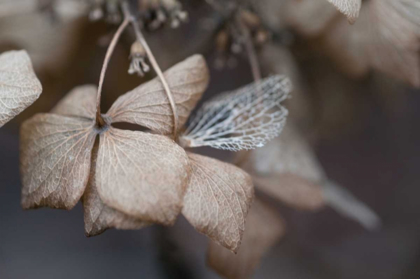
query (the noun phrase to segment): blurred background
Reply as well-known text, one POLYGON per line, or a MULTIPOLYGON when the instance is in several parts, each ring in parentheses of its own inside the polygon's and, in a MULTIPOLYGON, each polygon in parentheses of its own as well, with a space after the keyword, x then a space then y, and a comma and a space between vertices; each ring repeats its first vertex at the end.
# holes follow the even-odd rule
MULTIPOLYGON (((382 220, 382 226, 374 231, 368 231, 353 221, 344 218, 328 207, 315 212, 300 211, 281 205, 275 206, 287 222, 287 234, 265 255, 254 278, 323 279, 411 279, 420 278, 420 211, 418 177, 420 162, 420 131, 416 120, 420 118, 420 91, 377 71, 356 79, 343 74, 335 64, 312 44, 317 44, 317 37, 307 38, 290 28, 280 29, 273 40, 278 45, 270 50, 278 53, 287 48, 300 75, 297 94, 290 102, 291 115, 314 150, 328 177, 338 182, 376 212, 382 220)), ((67 9, 57 15, 48 10, 21 13, 5 16, 0 12, 0 52, 12 49, 27 49, 33 61, 35 70, 44 88, 39 100, 17 117, 0 129, 0 278, 220 278, 217 274, 206 266, 207 238, 194 230, 181 215, 174 227, 166 228, 155 226, 136 231, 124 231, 110 230, 99 236, 87 239, 84 234, 83 213, 81 204, 70 212, 50 209, 23 211, 20 206, 19 145, 19 125, 37 112, 47 112, 68 92, 77 85, 98 83, 100 71, 108 43, 116 27, 103 21, 93 22, 76 10, 67 9)), ((211 82, 203 100, 254 81, 246 55, 236 55, 231 67, 215 67, 219 54, 216 47, 214 29, 221 21, 215 10, 197 0, 183 3, 189 14, 189 22, 176 29, 164 28, 147 34, 147 38, 161 67, 165 69, 194 53, 203 53, 211 69, 211 82)), ((128 75, 130 48, 134 35, 127 31, 116 49, 106 76, 103 94, 103 107, 106 111, 115 99, 154 75, 148 74, 145 79, 128 75)), ((263 71, 268 74, 274 71, 264 60, 265 49, 261 46, 258 50, 263 71)), ((231 154, 203 149, 206 154, 230 161, 231 154)), ((288 58, 281 57, 273 63, 291 68, 288 58)))

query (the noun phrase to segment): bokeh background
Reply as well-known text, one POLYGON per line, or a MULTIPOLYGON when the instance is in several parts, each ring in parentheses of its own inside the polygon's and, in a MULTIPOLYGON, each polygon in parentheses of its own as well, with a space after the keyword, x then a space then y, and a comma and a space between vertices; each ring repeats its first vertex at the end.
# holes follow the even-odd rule
MULTIPOLYGON (((375 231, 367 231, 358 224, 339 215, 328 207, 317 212, 300 212, 281 205, 276 206, 286 220, 288 233, 264 258, 254 278, 323 279, 420 279, 420 205, 419 200, 420 132, 417 121, 420 117, 420 92, 379 74, 373 74, 362 80, 354 81, 344 76, 321 54, 303 48, 296 37, 298 51, 296 57, 309 89, 306 97, 311 108, 305 127, 305 136, 311 143, 328 176, 348 189, 377 213, 382 220, 382 227, 375 231)), ((91 23, 85 17, 71 21, 71 28, 43 14, 43 19, 26 15, 5 19, 0 17, 0 51, 27 48, 28 40, 31 45, 29 52, 34 61, 36 71, 44 87, 43 93, 36 103, 0 130, 0 278, 64 278, 219 278, 205 263, 207 238, 197 233, 181 216, 174 227, 166 228, 156 226, 136 231, 124 231, 110 230, 95 238, 86 238, 84 234, 82 208, 80 204, 71 211, 44 209, 24 211, 20 206, 19 145, 19 125, 26 119, 38 112, 47 112, 74 86, 84 84, 97 84, 107 43, 116 27, 102 22, 91 23), (16 32, 23 34, 17 39, 16 32)), ((175 30, 160 30, 147 36, 160 64, 165 68, 195 52, 204 53, 211 68, 211 83, 203 99, 252 82, 252 76, 246 57, 237 56, 237 67, 217 70, 213 67, 216 55, 213 49, 214 38, 204 21, 213 14, 208 10, 193 4, 187 7, 190 11, 190 23, 175 30)), ((132 34, 125 34, 112 59, 105 81, 103 106, 106 111, 118 96, 138 85, 143 79, 127 74, 130 43, 133 39, 132 34)), ((229 160, 229 153, 204 150, 207 154, 229 160)))

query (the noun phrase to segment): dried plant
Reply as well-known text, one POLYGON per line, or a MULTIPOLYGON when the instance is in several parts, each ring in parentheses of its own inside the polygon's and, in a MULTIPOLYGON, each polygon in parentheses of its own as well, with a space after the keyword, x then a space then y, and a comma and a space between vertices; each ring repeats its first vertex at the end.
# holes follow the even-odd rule
MULTIPOLYGON (((48 207, 69 209, 73 208, 83 195, 85 213, 86 235, 95 235, 110 227, 123 228, 140 228, 151 223, 171 225, 181 211, 196 229, 227 248, 237 252, 245 226, 245 220, 253 195, 252 181, 247 174, 235 166, 199 155, 186 152, 166 135, 171 133, 173 129, 171 108, 160 79, 155 79, 121 96, 98 122, 95 106, 97 91, 94 86, 83 86, 75 89, 53 109, 51 114, 38 114, 24 123, 21 130, 21 170, 23 179, 22 204, 24 208, 48 207), (137 131, 120 130, 110 125, 117 122, 127 122, 143 126, 161 135, 137 131), (98 151, 92 156, 95 139, 99 135, 100 140, 98 151)), ((252 128, 256 125, 265 124, 265 129, 275 135, 281 131, 287 112, 280 104, 290 90, 284 78, 275 77, 268 80, 263 88, 265 96, 270 96, 270 102, 264 101, 259 106, 255 106, 255 86, 249 86, 203 106, 207 108, 216 102, 225 110, 224 118, 210 113, 200 117, 206 124, 224 127, 219 134, 213 134, 212 138, 215 142, 224 141, 226 146, 235 145, 237 150, 260 146, 272 137, 252 128), (236 96, 245 90, 250 92, 244 99, 236 96), (247 137, 255 137, 254 145, 248 144, 247 137), (236 137, 234 133, 242 133, 243 139, 236 137), (272 118, 276 121, 262 121, 272 118)), ((180 127, 186 120, 207 86, 208 80, 207 67, 202 56, 193 56, 166 71, 164 75, 173 95, 177 109, 180 127)), ((180 142, 187 142, 188 135, 180 135, 180 142)))
MULTIPOLYGON (((57 72, 79 40, 75 40, 86 19, 120 25, 111 40, 101 38, 109 44, 97 85, 85 85, 74 88, 48 113, 37 114, 22 124, 20 146, 22 186, 22 208, 50 207, 71 210, 82 200, 84 212, 85 234, 93 237, 109 229, 139 229, 156 224, 172 226, 181 213, 198 232, 211 239, 207 255, 207 263, 225 278, 250 278, 265 253, 286 234, 285 221, 267 201, 282 203, 297 210, 316 211, 327 206, 373 230, 380 225, 379 217, 348 191, 329 179, 310 146, 300 134, 301 127, 316 129, 307 96, 315 89, 305 70, 307 57, 320 55, 323 64, 328 55, 346 73, 354 77, 364 77, 373 69, 420 88, 420 5, 417 0, 245 0, 216 0, 196 1, 213 7, 213 27, 209 34, 216 53, 216 68, 235 67, 237 55, 246 55, 254 81, 248 85, 217 96, 204 104, 191 116, 209 83, 209 71, 202 55, 193 55, 163 72, 152 51, 143 32, 153 32, 152 37, 166 27, 176 28, 188 21, 188 14, 179 0, 78 0, 20 1, 0 0, 0 36, 4 42, 25 46, 34 59, 35 67, 57 72), (120 96, 106 113, 101 113, 101 98, 108 64, 121 36, 130 25, 130 65, 127 72, 143 78, 153 69, 157 77, 120 96), (195 147, 207 147, 238 152, 233 164, 190 152, 195 147), (115 123, 130 123, 137 127, 132 130, 118 129, 115 123), (36 22, 42 34, 27 27, 36 22), (293 82, 294 98, 289 101, 293 82)), ((0 127, 33 103, 41 95, 42 87, 33 70, 28 54, 23 51, 0 54, 0 127)), ((170 51, 177 52, 175 39, 170 51)), ((186 48, 183 37, 181 47, 186 48)))
MULTIPOLYGON (((75 88, 54 110, 52 114, 39 114, 24 123, 21 130, 22 170, 23 181, 22 204, 25 208, 44 206, 69 209, 73 208, 83 194, 88 181, 91 162, 91 152, 97 134, 101 137, 96 168, 98 189, 102 194, 103 199, 124 212, 143 219, 168 224, 172 223, 181 209, 182 195, 188 180, 188 161, 185 152, 168 137, 136 131, 127 131, 114 128, 110 124, 124 120, 139 124, 158 132, 172 131, 171 110, 159 80, 153 80, 120 97, 106 115, 100 116, 105 123, 96 123, 96 110, 95 103, 97 91, 93 86, 75 88), (128 194, 133 202, 119 200, 126 198, 128 194), (124 184, 124 187, 115 187, 115 183, 124 184), (122 175, 118 180, 114 180, 117 173, 122 175), (131 187, 140 197, 129 191, 131 187), (144 199, 143 203, 135 202, 140 198, 144 199)), ((177 105, 189 112, 194 106, 207 85, 207 70, 204 60, 199 56, 194 56, 166 71, 166 78, 174 90, 177 105)))

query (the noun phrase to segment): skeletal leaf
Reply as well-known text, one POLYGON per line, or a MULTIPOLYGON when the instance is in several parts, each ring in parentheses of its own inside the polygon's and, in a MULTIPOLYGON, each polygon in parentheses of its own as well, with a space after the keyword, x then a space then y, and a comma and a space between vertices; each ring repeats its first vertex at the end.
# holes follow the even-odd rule
POLYGON ((121 130, 110 127, 107 131, 100 135, 100 145, 96 168, 96 181, 99 194, 105 204, 132 217, 146 221, 160 223, 168 225, 174 222, 182 207, 182 200, 189 177, 188 159, 184 150, 167 137, 135 131, 121 130))
POLYGON ((94 236, 104 232, 107 228, 128 229, 139 229, 148 225, 148 223, 142 221, 131 217, 123 213, 109 207, 103 203, 97 190, 96 179, 96 164, 98 151, 98 147, 96 144, 92 152, 92 160, 89 181, 82 199, 84 210, 85 234, 88 236, 94 236))
POLYGON ((74 88, 51 110, 51 114, 52 113, 69 116, 80 117, 91 119, 95 119, 96 109, 95 105, 97 89, 95 85, 85 85, 74 88))
POLYGON ((254 83, 235 91, 226 93, 203 105, 194 118, 181 138, 181 143, 185 146, 190 147, 209 146, 214 148, 235 151, 246 149, 247 150, 262 147, 265 143, 279 135, 285 123, 288 112, 281 104, 289 95, 292 88, 290 80, 282 76, 272 76, 258 83, 254 83))
POLYGON ((288 124, 278 138, 269 143, 263 148, 253 150, 249 156, 247 161, 242 167, 251 174, 257 187, 267 193, 285 203, 296 208, 310 210, 315 210, 325 205, 324 199, 321 186, 325 176, 322 169, 310 148, 301 136, 296 132, 291 124, 288 124))
POLYGON ((210 242, 207 257, 207 261, 208 265, 218 272, 223 278, 238 279, 251 278, 261 259, 264 255, 285 233, 285 225, 283 221, 275 211, 259 199, 255 199, 247 218, 245 231, 241 247, 236 255, 227 250, 215 243, 210 242))
POLYGON ((22 205, 25 209, 46 206, 58 208, 70 209, 74 207, 81 197, 88 181, 91 159, 91 150, 95 139, 96 133, 93 128, 94 122, 90 120, 74 118, 51 114, 38 114, 23 123, 21 130, 21 170, 23 187, 22 192, 22 205))
POLYGON ((263 66, 266 70, 276 74, 288 76, 293 84, 293 97, 287 101, 286 106, 289 111, 288 117, 293 119, 299 124, 304 123, 306 124, 311 117, 310 112, 310 101, 307 96, 309 89, 303 79, 301 70, 298 65, 297 61, 290 50, 286 47, 273 43, 266 43, 259 53, 259 58, 263 66))
POLYGON ((30 59, 26 51, 10 51, 0 55, 0 128, 2 126, 21 112, 38 99, 42 91, 42 87, 33 70, 30 59))
MULTIPOLYGON (((144 126, 157 132, 167 134, 171 133, 173 129, 173 113, 168 99, 159 78, 155 79, 119 97, 107 113, 112 119, 112 123, 119 122, 127 122, 144 126)), ((179 118, 179 126, 182 127, 204 91, 207 87, 209 78, 208 70, 204 58, 200 55, 194 55, 179 63, 168 70, 164 74, 173 95, 176 105, 179 118)))
POLYGON ((329 30, 325 35, 325 41, 328 48, 328 53, 332 55, 342 68, 351 74, 360 76, 367 73, 370 67, 418 87, 420 86, 420 68, 419 55, 420 45, 418 42, 420 38, 420 6, 417 0, 371 0, 362 7, 361 13, 359 19, 353 26, 348 26, 347 22, 340 21, 329 30))
POLYGON ((346 15, 350 23, 354 23, 359 15, 360 9, 362 4, 362 0, 329 0, 327 1, 334 5, 337 9, 345 15, 346 15))
POLYGON ((233 165, 221 162, 215 159, 195 154, 188 153, 192 170, 189 184, 184 199, 184 206, 182 212, 189 222, 199 231, 221 245, 235 252, 238 250, 245 227, 245 219, 254 194, 253 189, 252 180, 248 174, 233 165))

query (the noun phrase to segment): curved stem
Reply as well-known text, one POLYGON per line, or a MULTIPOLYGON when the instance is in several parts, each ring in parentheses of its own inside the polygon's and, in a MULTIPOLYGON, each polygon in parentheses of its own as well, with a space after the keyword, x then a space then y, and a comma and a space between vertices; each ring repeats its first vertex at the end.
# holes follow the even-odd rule
POLYGON ((97 108, 96 113, 96 121, 99 126, 101 126, 105 125, 105 122, 102 117, 100 108, 101 96, 103 86, 105 75, 110 59, 115 48, 122 33, 129 23, 129 20, 126 18, 121 24, 114 35, 110 44, 107 50, 106 56, 105 57, 100 75, 100 77, 97 94, 96 107, 97 108))
POLYGON ((169 101, 172 110, 173 116, 173 137, 176 142, 177 139, 178 123, 178 119, 179 119, 173 95, 167 82, 157 62, 140 29, 137 19, 133 16, 131 14, 129 10, 128 3, 123 1, 122 6, 125 18, 129 19, 134 29, 135 34, 136 38, 143 46, 145 50, 151 64, 161 81, 169 101))

